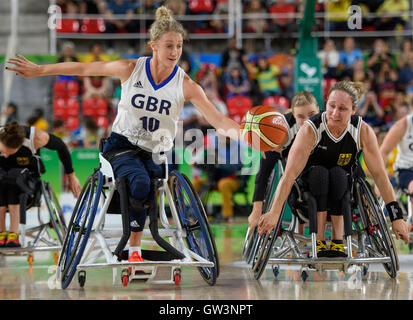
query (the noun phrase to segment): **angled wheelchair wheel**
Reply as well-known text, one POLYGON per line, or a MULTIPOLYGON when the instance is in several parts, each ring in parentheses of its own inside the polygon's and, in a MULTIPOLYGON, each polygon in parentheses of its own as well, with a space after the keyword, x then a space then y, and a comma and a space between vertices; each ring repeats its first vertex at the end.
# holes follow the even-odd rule
POLYGON ((284 204, 280 215, 277 223, 273 230, 268 234, 263 235, 258 237, 256 252, 254 256, 253 265, 252 270, 254 274, 254 279, 259 280, 263 273, 273 250, 274 245, 281 232, 281 228, 283 216, 285 211, 286 205, 284 204))
POLYGON ((214 240, 210 228, 209 223, 201 202, 198 196, 188 178, 184 175, 176 171, 171 171, 169 178, 169 183, 175 203, 178 214, 182 227, 186 232, 186 241, 189 249, 205 259, 214 263, 214 267, 199 267, 198 269, 203 279, 210 285, 214 285, 219 274, 219 265, 218 254, 214 240))
POLYGON ((42 193, 45 201, 46 206, 48 209, 50 216, 50 224, 56 233, 60 244, 63 244, 65 236, 67 232, 67 228, 63 213, 56 195, 52 187, 49 183, 41 182, 42 193))
POLYGON ((103 178, 102 173, 99 171, 88 177, 77 200, 76 204, 69 223, 68 229, 60 255, 57 274, 63 289, 67 288, 76 272, 76 268, 80 261, 84 251, 91 231, 102 191, 102 182, 103 178))
POLYGON ((250 231, 249 227, 244 241, 244 244, 242 254, 243 259, 249 264, 251 263, 252 255, 253 252, 257 242, 258 236, 257 228, 256 227, 250 231))
MULTIPOLYGON (((265 213, 270 209, 275 191, 279 180, 281 178, 283 171, 282 162, 278 161, 277 165, 277 169, 274 168, 270 176, 269 180, 270 182, 267 186, 265 192, 263 203, 262 212, 265 213)), ((254 230, 248 230, 244 244, 243 252, 243 256, 247 264, 251 264, 253 260, 257 253, 257 251, 260 247, 259 239, 260 237, 258 233, 257 227, 255 227, 254 230)))
POLYGON ((386 271, 391 278, 395 278, 399 269, 399 263, 394 242, 386 221, 386 219, 382 209, 378 202, 376 197, 372 191, 370 185, 363 179, 358 179, 355 185, 359 212, 361 213, 361 219, 367 235, 368 248, 372 256, 378 255, 389 256, 392 262, 382 264, 386 271))

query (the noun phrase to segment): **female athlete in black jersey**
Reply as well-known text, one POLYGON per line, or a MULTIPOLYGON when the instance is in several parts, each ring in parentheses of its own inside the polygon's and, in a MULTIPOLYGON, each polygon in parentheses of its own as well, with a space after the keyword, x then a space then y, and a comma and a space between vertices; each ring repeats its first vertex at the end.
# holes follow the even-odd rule
MULTIPOLYGON (((285 171, 278 185, 274 196, 275 200, 269 212, 261 216, 258 225, 258 230, 261 235, 271 232, 277 223, 282 207, 288 196, 295 180, 304 170, 313 167, 317 169, 308 173, 315 173, 329 176, 331 170, 340 175, 342 170, 348 171, 355 160, 357 151, 362 149, 366 165, 373 177, 386 205, 392 224, 392 229, 397 239, 401 239, 408 243, 409 236, 408 227, 402 217, 401 211, 395 200, 395 194, 387 176, 385 168, 380 156, 377 140, 373 129, 358 117, 354 115, 363 90, 361 84, 346 81, 342 81, 337 83, 331 88, 326 105, 326 111, 315 116, 305 122, 299 131, 289 153, 285 171)), ((342 241, 343 228, 336 228, 336 239, 342 241)), ((319 210, 318 216, 319 220, 326 219, 327 211, 319 210)), ((318 229, 317 240, 324 239, 324 229, 318 229)), ((332 180, 329 184, 338 186, 339 182, 332 180)), ((325 199, 325 195, 319 192, 319 200, 325 199)), ((325 201, 317 201, 318 207, 322 203, 326 205, 325 201)), ((324 185, 318 184, 317 189, 321 190, 324 185)), ((309 176, 309 182, 313 182, 309 176)), ((336 222, 341 221, 338 217, 336 222)))
POLYGON ((319 112, 319 110, 316 99, 310 92, 303 91, 297 93, 293 98, 291 102, 291 112, 284 115, 286 122, 288 125, 288 140, 285 144, 281 145, 274 151, 267 151, 261 160, 259 170, 256 177, 255 184, 255 188, 253 198, 253 208, 248 220, 250 231, 257 226, 260 217, 262 213, 262 208, 265 191, 271 172, 280 156, 285 159, 287 159, 288 154, 298 131, 305 121, 319 112))
POLYGON ((79 195, 81 188, 78 180, 73 170, 70 154, 66 146, 60 138, 39 129, 32 127, 21 126, 15 121, 13 121, 0 128, 0 169, 1 173, 0 186, 0 247, 4 246, 9 247, 19 247, 18 233, 20 213, 20 204, 19 195, 24 191, 14 182, 22 175, 21 170, 30 172, 32 176, 39 176, 38 164, 34 156, 40 148, 44 147, 52 150, 56 150, 60 159, 63 164, 68 183, 71 190, 75 197, 79 195), (10 229, 8 234, 6 231, 5 215, 8 207, 10 215, 10 229))

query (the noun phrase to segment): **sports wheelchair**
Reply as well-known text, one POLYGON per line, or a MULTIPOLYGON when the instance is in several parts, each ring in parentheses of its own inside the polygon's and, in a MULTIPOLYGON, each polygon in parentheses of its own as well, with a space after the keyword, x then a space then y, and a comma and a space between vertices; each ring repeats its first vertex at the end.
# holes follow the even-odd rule
POLYGON ((143 206, 148 209, 149 227, 143 230, 142 246, 157 247, 165 250, 142 250, 143 262, 129 262, 126 245, 130 235, 129 200, 125 178, 115 179, 111 164, 100 152, 100 165, 86 181, 74 208, 60 255, 56 275, 57 285, 64 289, 68 287, 77 271, 79 287, 84 287, 86 279, 86 270, 97 268, 113 268, 113 284, 115 284, 118 269, 121 269, 121 280, 123 287, 135 280, 143 280, 147 282, 179 285, 181 281, 181 268, 185 266, 197 267, 203 279, 211 286, 215 284, 219 273, 218 255, 214 239, 202 204, 189 179, 177 171, 168 172, 167 155, 159 155, 165 169, 163 179, 151 179, 151 192, 143 206), (121 214, 122 230, 104 228, 108 213, 121 214), (165 208, 167 200, 169 204, 171 219, 168 219, 165 208), (142 267, 151 268, 151 272, 137 273, 142 267), (162 279, 160 270, 168 276, 162 279), (159 221, 163 228, 158 228, 159 221))
POLYGON ((360 165, 357 161, 350 174, 350 189, 345 195, 341 204, 344 214, 344 235, 346 239, 347 258, 318 258, 316 250, 317 216, 316 201, 309 191, 303 187, 299 179, 295 182, 288 201, 294 215, 286 228, 283 220, 286 210, 286 202, 284 205, 277 224, 271 233, 253 238, 254 244, 248 245, 254 249, 251 256, 247 256, 252 262, 252 269, 255 279, 259 280, 268 264, 272 265, 274 276, 278 276, 281 264, 295 264, 301 266, 301 277, 304 282, 308 278, 310 270, 320 272, 328 270, 338 270, 346 272, 353 266, 355 271, 362 277, 366 277, 370 264, 383 264, 385 270, 391 278, 395 278, 399 269, 399 263, 394 241, 387 224, 384 212, 385 206, 383 201, 377 199, 362 170, 360 165), (308 223, 309 231, 309 236, 297 232, 298 223, 308 223))
POLYGON ((38 169, 38 174, 31 173, 26 169, 12 169, 7 173, 14 176, 11 183, 15 183, 20 188, 22 192, 19 197, 20 207, 20 215, 19 236, 21 247, 0 247, 0 255, 7 256, 20 256, 27 255, 29 265, 32 266, 34 261, 33 253, 43 251, 55 251, 54 256, 54 263, 57 264, 58 260, 58 251, 61 249, 67 229, 63 213, 56 195, 50 183, 46 182, 40 178, 43 166, 41 162, 40 157, 36 155, 35 157, 38 169), (27 227, 27 211, 37 208, 37 215, 38 225, 27 227))

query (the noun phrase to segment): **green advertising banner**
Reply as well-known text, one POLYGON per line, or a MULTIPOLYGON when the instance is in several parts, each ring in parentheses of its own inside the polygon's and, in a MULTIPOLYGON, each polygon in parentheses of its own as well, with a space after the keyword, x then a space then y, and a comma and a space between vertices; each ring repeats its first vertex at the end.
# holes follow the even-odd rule
POLYGON ((92 174, 95 168, 98 168, 99 164, 99 149, 76 149, 71 152, 71 156, 74 170, 79 181, 82 186, 90 175, 92 174))
POLYGON ((62 187, 62 175, 63 173, 61 163, 58 156, 57 152, 53 150, 45 149, 40 149, 40 155, 43 163, 45 167, 45 173, 41 177, 41 179, 51 184, 58 197, 60 195, 62 187))
POLYGON ((321 68, 321 62, 319 58, 315 56, 303 56, 299 55, 295 60, 295 92, 303 91, 307 91, 312 93, 315 97, 317 101, 320 108, 323 109, 322 82, 323 78, 321 68))

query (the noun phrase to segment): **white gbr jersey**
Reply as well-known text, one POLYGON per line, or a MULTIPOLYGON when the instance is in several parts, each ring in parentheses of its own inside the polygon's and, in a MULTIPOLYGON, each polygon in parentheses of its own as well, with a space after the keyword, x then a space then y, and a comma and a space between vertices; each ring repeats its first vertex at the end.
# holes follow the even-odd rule
POLYGON ((398 153, 393 167, 394 170, 401 169, 413 169, 413 114, 409 114, 406 118, 407 124, 406 132, 401 140, 398 145, 397 148, 398 153))
POLYGON ((185 73, 180 67, 176 66, 170 76, 163 82, 157 85, 153 80, 150 72, 149 63, 151 57, 142 57, 137 60, 135 68, 130 76, 121 86, 121 97, 118 107, 117 115, 113 124, 112 131, 128 138, 131 143, 138 146, 147 151, 156 153, 170 150, 173 146, 173 141, 176 135, 179 116, 184 104, 183 85, 183 81, 185 73))

